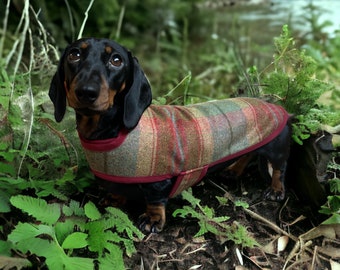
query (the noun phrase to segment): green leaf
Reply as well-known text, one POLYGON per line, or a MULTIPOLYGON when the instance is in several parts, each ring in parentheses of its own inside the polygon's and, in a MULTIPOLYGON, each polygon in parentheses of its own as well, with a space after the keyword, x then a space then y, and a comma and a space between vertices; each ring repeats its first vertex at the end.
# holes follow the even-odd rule
POLYGON ((224 222, 230 219, 230 217, 228 216, 222 216, 220 217, 216 217, 212 219, 214 222, 219 223, 224 222))
POLYGON ((55 231, 56 237, 59 243, 63 243, 67 236, 74 232, 74 227, 79 225, 81 222, 80 220, 76 219, 72 219, 68 218, 63 222, 57 222, 55 226, 55 231))
POLYGON ((196 198, 192 195, 191 189, 190 189, 183 191, 182 194, 183 199, 187 200, 193 207, 199 206, 200 202, 200 200, 196 198))
POLYGON ((249 208, 249 204, 246 202, 238 200, 235 201, 235 206, 239 206, 245 209, 249 208))
POLYGON ((70 216, 74 215, 82 217, 86 215, 85 214, 84 208, 81 207, 79 202, 73 200, 72 199, 67 207, 67 205, 63 205, 62 212, 63 210, 63 214, 67 215, 65 216, 70 216))
POLYGON ((89 250, 94 252, 98 252, 99 253, 99 257, 101 257, 107 244, 108 236, 106 232, 105 231, 105 224, 104 220, 95 220, 97 221, 92 221, 87 223, 86 226, 87 231, 88 229, 88 237, 87 241, 89 246, 89 250))
POLYGON ((87 240, 88 234, 80 232, 75 232, 67 236, 62 245, 62 248, 67 249, 77 249, 86 247, 88 245, 87 240))
POLYGON ((210 219, 212 219, 213 218, 215 213, 213 208, 212 208, 208 206, 204 206, 202 209, 204 214, 205 215, 210 219))
POLYGON ((336 179, 333 179, 329 181, 330 187, 330 191, 335 194, 340 193, 340 179, 334 178, 336 179))
POLYGON ((35 239, 30 239, 29 243, 32 248, 30 248, 31 252, 37 254, 38 256, 42 256, 46 258, 46 264, 48 269, 59 270, 93 270, 94 266, 93 259, 76 257, 70 257, 66 255, 63 249, 59 246, 57 242, 53 241, 49 241, 38 238, 33 238, 35 239))
MULTIPOLYGON (((45 235, 50 236, 50 238, 54 239, 55 237, 54 229, 52 227, 45 225, 41 224, 37 225, 33 225, 28 223, 23 223, 19 222, 13 230, 8 236, 8 240, 15 244, 18 243, 24 243, 25 248, 25 244, 29 239, 34 238, 41 235, 45 235)), ((27 245, 25 252, 30 249, 30 245, 27 245)))
POLYGON ((324 224, 340 224, 340 214, 335 213, 331 215, 328 219, 321 223, 324 224))
POLYGON ((0 213, 6 213, 10 212, 10 206, 9 199, 9 195, 4 192, 0 190, 0 213))
POLYGON ((115 245, 116 244, 109 243, 107 246, 107 251, 108 249, 109 253, 105 253, 105 256, 99 258, 99 269, 107 269, 124 270, 126 269, 124 265, 123 256, 123 254, 119 246, 115 245))
MULTIPOLYGON (((0 254, 2 255, 9 256, 11 255, 12 243, 8 241, 6 241, 0 240, 0 254)), ((2 269, 1 266, 0 269, 2 269)))
POLYGON ((107 231, 107 240, 111 242, 119 244, 119 243, 123 242, 124 246, 125 247, 127 256, 131 257, 133 253, 137 252, 136 251, 133 240, 132 239, 124 238, 123 238, 116 233, 114 233, 111 231, 107 231))
POLYGON ((85 215, 91 220, 96 220, 100 219, 102 215, 101 214, 93 202, 89 201, 89 202, 85 204, 84 208, 85 212, 85 215))
POLYGON ((28 196, 22 195, 19 195, 11 197, 10 201, 12 205, 31 215, 41 222, 51 225, 56 223, 59 218, 61 213, 59 204, 49 204, 44 200, 39 198, 35 198, 28 196))
POLYGON ((181 209, 176 209, 173 213, 173 215, 174 217, 179 216, 183 218, 185 218, 189 216, 193 218, 198 218, 199 220, 202 216, 202 214, 198 212, 193 208, 190 206, 183 206, 183 208, 181 209))
POLYGON ((106 208, 108 218, 107 219, 106 226, 112 227, 113 223, 114 224, 117 230, 117 232, 121 233, 122 232, 126 232, 128 236, 128 238, 133 239, 135 234, 138 238, 139 239, 143 239, 144 235, 134 224, 125 213, 121 210, 117 208, 111 207, 107 207, 109 208, 106 208))
MULTIPOLYGON (((91 270, 95 269, 94 267, 94 263, 93 259, 88 258, 74 257, 64 257, 64 266, 66 267, 61 269, 70 270, 91 270)), ((51 267, 50 267, 49 269, 55 269, 51 267)))
POLYGON ((228 201, 229 200, 225 197, 216 196, 216 198, 218 201, 220 205, 227 205, 228 201))

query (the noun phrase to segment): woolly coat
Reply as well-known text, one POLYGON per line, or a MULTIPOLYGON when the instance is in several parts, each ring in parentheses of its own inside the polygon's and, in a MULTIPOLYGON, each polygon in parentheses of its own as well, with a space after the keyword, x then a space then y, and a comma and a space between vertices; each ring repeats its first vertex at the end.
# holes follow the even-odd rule
POLYGON ((284 128, 289 116, 283 108, 254 98, 235 98, 208 102, 186 106, 163 106, 151 105, 144 112, 137 126, 131 131, 122 130, 117 138, 102 140, 88 140, 80 138, 88 161, 93 173, 102 179, 118 183, 130 184, 155 182, 170 178, 176 177, 176 181, 169 197, 175 196, 185 189, 199 182, 210 167, 250 152, 266 144, 275 138, 284 128))

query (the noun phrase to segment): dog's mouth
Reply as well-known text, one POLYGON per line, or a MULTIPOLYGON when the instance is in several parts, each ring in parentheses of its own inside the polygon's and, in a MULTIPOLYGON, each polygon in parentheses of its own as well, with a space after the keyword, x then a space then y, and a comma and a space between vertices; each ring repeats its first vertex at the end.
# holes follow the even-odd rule
POLYGON ((101 115, 105 113, 106 111, 107 113, 107 109, 102 110, 98 109, 84 108, 74 108, 74 109, 78 114, 82 114, 81 115, 90 117, 96 115, 101 115))

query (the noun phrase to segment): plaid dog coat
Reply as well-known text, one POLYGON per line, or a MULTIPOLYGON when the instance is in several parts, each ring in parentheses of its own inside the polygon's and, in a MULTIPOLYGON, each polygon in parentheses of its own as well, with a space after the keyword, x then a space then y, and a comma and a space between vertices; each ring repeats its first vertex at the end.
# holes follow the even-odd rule
POLYGON ((98 177, 112 182, 130 184, 155 182, 170 178, 176 177, 176 181, 170 197, 175 196, 185 189, 199 182, 207 172, 208 168, 217 164, 237 157, 254 150, 268 143, 282 131, 288 119, 288 114, 282 107, 252 98, 235 98, 183 106, 161 106, 151 105, 144 112, 137 126, 131 131, 122 130, 118 137, 104 140, 88 140, 80 138, 88 161, 92 171, 98 177))

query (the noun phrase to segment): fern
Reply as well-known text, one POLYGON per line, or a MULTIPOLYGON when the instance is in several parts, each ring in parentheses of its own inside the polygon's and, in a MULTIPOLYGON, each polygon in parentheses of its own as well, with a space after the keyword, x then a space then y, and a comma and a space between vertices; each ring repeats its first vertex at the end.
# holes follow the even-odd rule
POLYGON ((308 138, 310 134, 320 129, 321 124, 327 122, 327 118, 321 115, 328 114, 329 110, 323 107, 318 113, 318 120, 315 120, 315 114, 313 110, 317 108, 317 101, 323 93, 332 89, 332 85, 320 80, 316 78, 317 62, 303 50, 298 49, 287 25, 282 26, 282 34, 278 37, 274 38, 275 51, 273 62, 261 72, 257 74, 251 74, 251 76, 258 78, 258 84, 265 85, 262 94, 269 96, 277 103, 285 107, 288 112, 295 115, 298 121, 293 124, 293 138, 297 143, 302 144, 304 140, 308 138))
POLYGON ((143 238, 144 236, 134 225, 132 222, 124 212, 117 208, 109 207, 105 210, 110 214, 109 217, 107 225, 111 225, 110 226, 114 225, 119 233, 124 233, 124 232, 128 235, 129 239, 133 239, 135 235, 139 239, 143 238))
POLYGON ((104 214, 100 220, 95 220, 87 223, 86 228, 89 233, 89 248, 91 251, 98 252, 103 256, 103 251, 109 243, 114 243, 118 244, 123 243, 126 250, 128 256, 135 252, 135 248, 133 243, 133 239, 137 238, 141 240, 144 236, 133 224, 125 213, 120 210, 116 208, 109 207, 105 210, 108 212, 104 214), (116 229, 117 233, 114 233, 108 229, 116 229), (129 237, 125 238, 120 235, 125 234, 129 237))
POLYGON ((80 206, 79 202, 71 200, 68 205, 64 204, 48 203, 44 200, 40 198, 35 198, 28 196, 19 195, 11 197, 10 202, 16 207, 35 218, 40 224, 19 222, 8 236, 8 241, 6 246, 9 253, 9 248, 25 253, 28 252, 46 258, 46 266, 50 269, 93 269, 95 264, 95 259, 86 258, 75 256, 74 250, 88 250, 97 254, 97 260, 99 263, 99 269, 124 269, 123 254, 120 246, 124 245, 127 256, 131 256, 136 250, 134 246, 134 240, 143 238, 143 234, 137 229, 123 212, 117 209, 109 207, 105 213, 101 214, 93 202, 86 203, 84 207, 80 206))
POLYGON ((56 239, 55 231, 54 231, 53 227, 41 224, 40 225, 36 225, 25 223, 19 223, 15 228, 8 236, 8 240, 12 242, 16 246, 14 247, 24 253, 29 252, 46 258, 46 265, 51 269, 93 269, 93 260, 85 258, 69 257, 61 247, 56 239))
POLYGON ((11 204, 32 216, 38 220, 49 225, 55 224, 61 215, 60 206, 59 204, 48 204, 45 200, 37 198, 30 197, 30 196, 19 195, 17 196, 13 196, 10 200, 11 204))
POLYGON ((228 227, 228 230, 226 230, 227 236, 228 239, 232 241, 236 244, 239 244, 243 246, 244 247, 252 247, 258 245, 254 238, 250 237, 249 238, 249 234, 245 227, 235 222, 234 223, 233 225, 228 227))
MULTIPOLYGON (((190 206, 186 205, 181 209, 176 209, 173 213, 174 217, 178 216, 184 218, 190 217, 198 219, 199 230, 194 237, 198 237, 203 235, 209 232, 214 234, 218 236, 226 237, 230 240, 245 247, 251 247, 257 244, 255 240, 251 237, 249 235, 246 229, 241 225, 236 225, 230 226, 225 222, 229 220, 229 216, 224 216, 216 217, 213 209, 207 206, 203 206, 200 204, 200 200, 196 198, 192 195, 191 190, 182 193, 184 199, 190 203, 190 206)), ((241 204, 245 206, 245 204, 241 204)))

